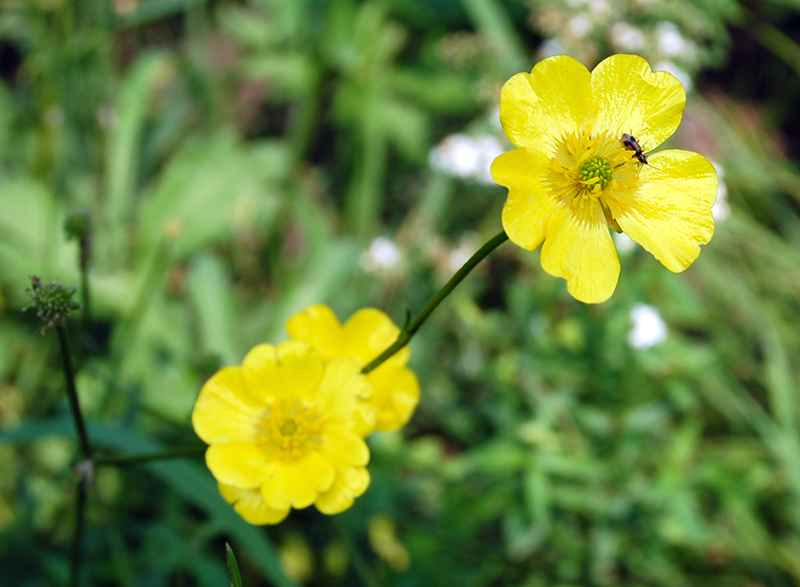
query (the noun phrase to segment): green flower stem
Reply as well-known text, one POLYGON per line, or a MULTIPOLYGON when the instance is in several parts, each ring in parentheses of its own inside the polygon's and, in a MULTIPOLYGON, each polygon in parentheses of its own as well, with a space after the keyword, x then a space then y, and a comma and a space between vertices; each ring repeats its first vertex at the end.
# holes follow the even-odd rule
POLYGON ((64 328, 60 325, 56 325, 56 329, 58 336, 62 358, 63 368, 67 386, 67 394, 74 423, 78 434, 83 455, 88 460, 92 460, 92 451, 79 403, 77 392, 75 385, 68 345, 64 328))
POLYGON ((505 232, 501 231, 482 246, 450 279, 431 299, 415 318, 402 329, 398 336, 397 340, 377 357, 362 369, 362 373, 366 374, 374 370, 408 344, 414 335, 438 306, 479 263, 495 249, 509 238, 505 232))
POLYGON ((87 497, 87 478, 84 477, 78 480, 77 489, 77 506, 75 531, 72 546, 70 569, 70 583, 71 587, 79 587, 81 584, 80 580, 82 557, 84 527, 85 525, 85 516, 87 497))
POLYGON ((90 247, 88 236, 80 239, 80 261, 79 266, 80 270, 82 301, 82 308, 81 321, 84 328, 91 322, 91 299, 88 275, 90 247))
POLYGON ((183 448, 153 453, 126 455, 115 457, 99 457, 94 459, 95 465, 109 465, 122 466, 132 464, 140 464, 155 461, 203 455, 208 447, 194 447, 192 448, 183 448))

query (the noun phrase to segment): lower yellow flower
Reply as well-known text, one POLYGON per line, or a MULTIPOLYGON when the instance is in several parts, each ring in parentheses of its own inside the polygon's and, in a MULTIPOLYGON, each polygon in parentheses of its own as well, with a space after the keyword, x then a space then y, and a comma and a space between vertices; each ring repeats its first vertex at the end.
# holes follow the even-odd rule
POLYGON ((346 510, 369 485, 368 463, 369 451, 363 438, 374 426, 374 411, 368 401, 373 392, 372 385, 354 361, 345 359, 326 360, 309 345, 299 341, 289 341, 274 347, 263 343, 251 350, 240 366, 221 369, 203 386, 192 414, 192 422, 197 435, 210 445, 206 453, 207 465, 218 482, 221 493, 244 519, 253 524, 274 524, 285 518, 291 508, 301 509, 314 504, 322 513, 333 514, 346 510))
POLYGON ((699 255, 700 245, 708 243, 715 229, 711 209, 717 194, 717 176, 711 163, 698 154, 680 150, 668 150, 644 156, 635 149, 652 150, 670 136, 679 125, 685 105, 685 92, 679 81, 667 72, 653 72, 643 58, 633 55, 615 55, 601 62, 591 73, 571 57, 559 56, 540 61, 530 73, 515 74, 502 88, 500 118, 506 134, 517 149, 500 155, 491 166, 492 177, 510 191, 501 219, 509 240, 530 251, 542 245, 541 260, 544 271, 567 280, 569 292, 578 300, 591 303, 603 302, 613 294, 621 268, 609 229, 628 234, 674 273, 687 269, 699 255), (625 135, 639 140, 634 145, 625 135))
MULTIPOLYGON (((358 310, 342 326, 331 309, 323 305, 314 305, 288 319, 287 328, 291 338, 309 343, 327 358, 348 358, 353 360, 362 368, 376 357, 395 341, 399 333, 399 329, 386 314, 376 309, 370 308, 358 310)), ((394 431, 407 423, 418 403, 420 394, 419 384, 413 372, 405 366, 409 358, 409 350, 407 346, 367 375, 372 383, 375 391, 371 401, 376 413, 375 429, 379 431, 394 431)))

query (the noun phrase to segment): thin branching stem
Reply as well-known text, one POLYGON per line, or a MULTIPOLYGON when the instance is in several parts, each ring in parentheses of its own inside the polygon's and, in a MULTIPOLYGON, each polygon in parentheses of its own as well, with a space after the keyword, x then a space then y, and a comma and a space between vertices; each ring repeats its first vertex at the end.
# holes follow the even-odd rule
POLYGON ((402 329, 395 342, 361 370, 365 375, 375 369, 407 345, 414 335, 438 306, 481 261, 500 245, 508 239, 506 232, 502 231, 487 242, 474 254, 464 264, 451 278, 431 299, 415 318, 402 329))
POLYGON ((72 546, 70 569, 70 583, 71 587, 79 587, 81 584, 80 579, 82 560, 83 538, 85 523, 85 516, 87 497, 87 479, 83 477, 78 480, 76 491, 77 493, 77 505, 75 529, 72 546))
POLYGON ((92 451, 79 403, 67 340, 63 326, 57 325, 56 329, 58 336, 62 358, 62 363, 66 381, 68 398, 73 419, 79 438, 82 452, 85 459, 92 460, 92 451))

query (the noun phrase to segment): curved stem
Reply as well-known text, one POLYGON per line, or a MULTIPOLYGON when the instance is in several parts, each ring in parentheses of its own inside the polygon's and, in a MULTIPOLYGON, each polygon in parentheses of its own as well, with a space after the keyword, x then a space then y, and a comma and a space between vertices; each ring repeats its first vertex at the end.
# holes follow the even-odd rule
POLYGON ((415 318, 402 329, 395 342, 362 369, 362 373, 366 374, 374 370, 408 344, 414 335, 438 306, 473 269, 488 255, 508 238, 505 232, 501 231, 487 242, 474 254, 464 264, 451 278, 431 299, 415 318))

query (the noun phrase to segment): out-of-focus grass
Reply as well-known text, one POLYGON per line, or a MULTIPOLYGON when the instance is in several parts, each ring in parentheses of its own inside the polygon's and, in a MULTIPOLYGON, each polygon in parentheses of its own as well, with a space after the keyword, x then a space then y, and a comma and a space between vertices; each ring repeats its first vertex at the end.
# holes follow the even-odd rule
POLYGON ((500 134, 495 111, 502 81, 554 49, 571 52, 589 65, 635 39, 646 58, 697 83, 674 145, 703 152, 723 168, 730 212, 691 270, 673 276, 640 248, 621 254, 623 269, 617 294, 603 306, 582 306, 539 267, 538 256, 504 244, 437 312, 412 343, 412 364, 422 384, 422 404, 402 433, 372 436, 372 486, 350 511, 332 519, 307 510, 266 531, 246 526, 220 498, 201 460, 99 470, 90 499, 85 545, 87 585, 226 585, 224 537, 232 543, 245 584, 485 585, 778 586, 800 582, 800 452, 797 415, 800 277, 796 116, 792 105, 800 87, 790 24, 796 15, 790 3, 768 3, 761 13, 746 12, 735 2, 568 3, 269 0, 243 2, 19 0, 0 11, 0 557, 0 584, 66 584, 72 523, 74 450, 53 345, 20 310, 29 273, 79 285, 77 244, 66 240, 62 225, 70 210, 92 210, 92 323, 69 332, 78 360, 78 386, 97 450, 122 453, 196 444, 187 418, 202 383, 218 366, 236 364, 255 343, 285 339, 284 320, 310 303, 329 303, 342 318, 365 304, 383 308, 400 323, 406 306, 418 311, 468 251, 499 230, 503 189, 429 169, 429 151, 449 133, 500 134), (642 302, 657 308, 668 328, 667 340, 644 350, 628 344, 632 309, 642 302), (387 237, 392 263, 374 252, 375 236, 387 237))

